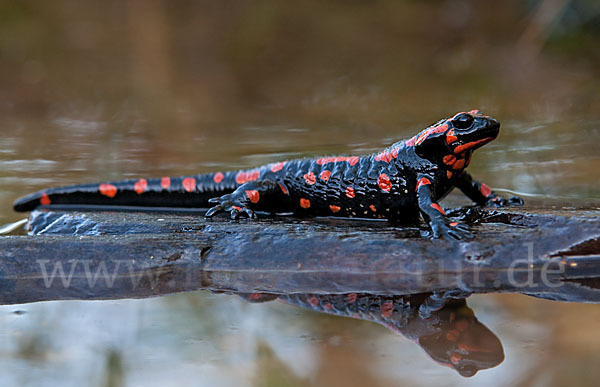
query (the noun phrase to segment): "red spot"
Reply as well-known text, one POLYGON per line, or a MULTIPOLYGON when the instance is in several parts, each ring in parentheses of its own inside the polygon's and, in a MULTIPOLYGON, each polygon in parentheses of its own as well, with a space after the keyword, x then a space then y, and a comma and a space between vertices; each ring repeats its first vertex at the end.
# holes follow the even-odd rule
POLYGON ((328 163, 341 162, 347 162, 351 165, 354 166, 359 161, 359 157, 355 156, 351 156, 353 157, 330 157, 320 158, 316 161, 318 165, 323 165, 328 163))
POLYGON ((224 178, 224 174, 220 172, 217 172, 213 177, 213 181, 218 184, 219 183, 221 183, 224 178))
POLYGON ((443 124, 437 127, 435 127, 431 129, 433 133, 441 133, 445 132, 448 128, 448 124, 446 123, 443 124))
POLYGON ((454 172, 450 171, 445 172, 447 173, 447 177, 448 179, 452 178, 453 174, 453 173, 454 172))
POLYGON ((328 303, 323 303, 323 305, 322 305, 325 310, 331 310, 332 308, 332 304, 327 302, 328 303))
POLYGON ((341 209, 341 207, 334 205, 330 205, 329 207, 332 212, 335 213, 339 212, 341 209))
POLYGON ((448 128, 448 124, 446 123, 441 125, 431 128, 425 130, 419 134, 416 140, 416 145, 420 144, 427 138, 431 135, 434 134, 441 133, 445 132, 448 128))
POLYGON ((115 185, 109 184, 100 184, 99 189, 99 191, 101 194, 111 198, 115 197, 117 193, 117 188, 115 185))
POLYGON ((147 189, 148 184, 146 179, 139 179, 134 185, 134 189, 136 193, 141 194, 147 189))
POLYGON ((460 354, 456 353, 452 353, 449 358, 452 363, 452 364, 457 365, 462 360, 462 356, 460 354))
POLYGON ((443 157, 443 160, 444 164, 448 165, 452 165, 454 164, 456 160, 456 156, 454 155, 447 155, 443 157))
POLYGON ((162 177, 161 182, 160 184, 163 189, 167 189, 169 188, 171 183, 170 178, 171 177, 162 177))
POLYGON ((482 183, 480 187, 480 191, 484 197, 489 197, 492 193, 492 191, 490 187, 483 183, 482 183))
POLYGON ((446 135, 446 140, 447 144, 450 144, 457 141, 458 139, 456 135, 455 134, 454 130, 450 130, 446 135))
POLYGON ((416 139, 415 145, 416 144, 420 144, 431 134, 427 131, 425 131, 420 134, 419 135, 416 139))
POLYGON ((328 170, 323 170, 320 175, 320 179, 324 181, 328 181, 331 175, 331 172, 328 170))
POLYGON ((307 184, 312 185, 314 185, 316 181, 316 178, 313 172, 310 172, 306 174, 305 173, 304 178, 307 184))
POLYGON ((371 211, 376 212, 377 210, 375 206, 371 204, 369 207, 371 210, 371 211))
POLYGON ((477 145, 484 144, 493 140, 495 138, 491 137, 487 137, 476 141, 470 142, 466 144, 462 145, 459 146, 454 149, 454 153, 461 153, 466 150, 470 149, 477 146, 477 145))
POLYGON ((243 211, 242 210, 242 208, 238 206, 232 206, 232 208, 233 208, 239 212, 243 211))
POLYGON ((288 195, 288 191, 284 184, 279 183, 279 186, 282 191, 285 195, 288 195))
POLYGON ((257 203, 258 203, 260 199, 260 195, 258 191, 256 190, 246 190, 245 192, 251 202, 256 204, 257 203))
POLYGON ((417 184, 416 191, 422 186, 431 184, 430 180, 424 177, 420 179, 419 180, 417 184))
POLYGON ((467 113, 471 114, 481 114, 481 111, 477 110, 472 110, 467 113))
POLYGON ((271 166, 271 170, 272 172, 276 172, 280 171, 283 167, 284 166, 285 162, 280 162, 276 163, 271 166))
POLYGON ((412 138, 405 141, 405 145, 408 146, 414 146, 416 141, 416 136, 413 136, 412 138))
POLYGON ((452 169, 457 170, 463 169, 465 165, 465 159, 459 159, 453 164, 452 169))
POLYGON ((347 295, 347 302, 349 303, 353 303, 355 302, 357 298, 357 294, 355 293, 351 293, 347 295))
POLYGON ((345 193, 348 198, 354 198, 355 196, 355 189, 354 191, 353 187, 347 187, 345 193))
POLYGON ((182 184, 184 188, 184 190, 188 192, 192 192, 194 191, 196 186, 196 182, 195 178, 191 178, 189 177, 183 179, 182 184))
POLYGON ((255 301, 258 300, 262 297, 262 293, 252 293, 251 295, 250 293, 249 300, 255 301))
POLYGON ((311 303, 311 305, 316 307, 319 303, 318 299, 314 296, 311 297, 307 299, 307 300, 310 305, 311 303))
POLYGON ((235 179, 237 184, 242 184, 246 182, 247 181, 246 177, 246 173, 244 172, 239 172, 236 176, 236 178, 235 179))
POLYGON ((445 212, 444 211, 439 204, 435 203, 432 203, 430 206, 435 209, 441 213, 445 215, 445 212))
POLYGON ((310 208, 311 204, 309 200, 304 198, 301 198, 300 201, 300 206, 305 209, 306 209, 310 208))
POLYGON ((393 159, 397 158, 398 154, 398 147, 394 147, 391 151, 386 150, 382 152, 375 156, 375 160, 378 161, 384 161, 388 163, 393 159))
POLYGON ((386 318, 390 317, 392 314, 394 310, 394 306, 392 301, 386 301, 386 302, 382 304, 380 308, 381 312, 381 315, 386 318))
POLYGON ((260 171, 258 170, 252 170, 247 172, 245 171, 239 172, 236 176, 236 183, 241 184, 243 184, 250 181, 254 181, 258 179, 260 175, 260 171))
POLYGON ((43 205, 50 205, 51 203, 51 201, 47 193, 43 192, 40 199, 40 204, 43 205))
POLYGON ((455 227, 460 223, 456 222, 451 222, 450 225, 451 227, 455 227))
POLYGON ((382 173, 384 174, 380 174, 378 180, 378 186, 384 191, 388 192, 390 191, 392 186, 391 182, 389 178, 386 174, 382 173))

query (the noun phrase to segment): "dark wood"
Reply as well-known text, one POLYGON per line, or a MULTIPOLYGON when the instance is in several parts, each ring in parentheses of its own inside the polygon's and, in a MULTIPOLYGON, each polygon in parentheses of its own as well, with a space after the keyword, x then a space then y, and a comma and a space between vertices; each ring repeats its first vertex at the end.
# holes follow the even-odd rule
POLYGON ((450 215, 465 220, 476 232, 478 238, 467 242, 426 239, 426 228, 393 226, 386 222, 334 219, 330 218, 304 219, 281 217, 251 220, 206 219, 199 213, 34 211, 30 220, 31 235, 0 237, 0 303, 9 304, 61 299, 101 299, 147 297, 183 291, 202 289, 248 293, 336 293, 411 294, 431 292, 449 292, 458 296, 471 293, 516 292, 554 300, 600 302, 600 210, 547 210, 520 208, 500 209, 463 208, 452 211, 450 215), (64 270, 64 276, 58 271, 50 284, 50 275, 60 267, 64 270))

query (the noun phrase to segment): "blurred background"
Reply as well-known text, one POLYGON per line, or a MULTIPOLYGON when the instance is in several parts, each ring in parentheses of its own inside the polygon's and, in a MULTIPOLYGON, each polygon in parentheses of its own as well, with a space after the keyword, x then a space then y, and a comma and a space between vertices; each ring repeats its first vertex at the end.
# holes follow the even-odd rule
MULTIPOLYGON (((600 188, 589 175, 600 167, 597 151, 600 110, 600 4, 593 0, 504 1, 500 2, 458 1, 206 1, 115 0, 83 2, 75 0, 0 2, 0 208, 8 209, 15 197, 47 186, 170 173, 178 175, 221 169, 248 167, 285 158, 320 154, 370 152, 415 133, 431 123, 456 112, 478 108, 502 121, 503 136, 477 155, 472 169, 496 187, 536 194, 587 197, 600 195, 600 188)), ((0 222, 8 216, 0 211, 0 222)))
MULTIPOLYGON (((10 207, 18 196, 50 186, 114 179, 188 174, 254 166, 287 158, 328 154, 373 152, 401 138, 407 138, 442 117, 478 108, 502 121, 502 137, 476 154, 470 172, 496 188, 521 193, 531 205, 547 199, 557 206, 592 205, 599 208, 600 126, 600 2, 594 0, 320 1, 62 0, 0 0, 0 224, 23 218, 10 207)), ((76 385, 94 379, 98 385, 151 384, 269 385, 348 382, 377 384, 467 383, 456 374, 430 361, 413 343, 394 337, 383 327, 308 313, 276 305, 247 305, 231 297, 197 293, 142 301, 46 303, 0 307, 0 375, 13 385, 52 385, 59 382, 76 385), (336 380, 327 369, 349 378, 336 380), (258 322, 273 321, 270 330, 258 322)), ((467 381, 495 385, 560 385, 567 381, 591 385, 599 379, 600 336, 597 332, 598 310, 596 306, 557 304, 510 296, 482 296, 475 299, 485 321, 505 345, 506 359, 502 365, 467 381)))

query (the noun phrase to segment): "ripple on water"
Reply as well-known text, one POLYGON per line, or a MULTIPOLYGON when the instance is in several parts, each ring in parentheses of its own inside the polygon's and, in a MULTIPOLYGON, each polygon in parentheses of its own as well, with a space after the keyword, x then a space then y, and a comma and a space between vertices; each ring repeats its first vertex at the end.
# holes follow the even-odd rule
POLYGON ((89 134, 89 132, 95 132, 104 129, 108 126, 106 122, 102 122, 91 120, 81 120, 69 118, 64 118, 59 118, 52 121, 52 123, 61 128, 73 130, 73 134, 81 136, 89 134))
POLYGON ((48 171, 53 170, 57 162, 53 160, 41 159, 33 159, 29 160, 23 159, 16 160, 0 160, 0 168, 6 171, 22 172, 39 171, 48 171))

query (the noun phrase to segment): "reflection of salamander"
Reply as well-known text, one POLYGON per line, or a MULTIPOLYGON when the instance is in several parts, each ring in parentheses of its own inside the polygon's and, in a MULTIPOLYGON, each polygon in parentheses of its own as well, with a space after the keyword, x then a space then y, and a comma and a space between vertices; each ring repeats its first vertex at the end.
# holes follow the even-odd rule
POLYGON ((398 142, 379 153, 364 156, 300 159, 266 165, 252 170, 205 174, 187 177, 132 180, 108 183, 80 185, 50 189, 31 194, 16 201, 14 208, 18 211, 29 211, 40 205, 65 204, 176 207, 205 207, 211 203, 215 204, 207 213, 207 217, 226 210, 235 219, 242 213, 254 218, 254 210, 273 212, 293 212, 300 215, 311 215, 374 218, 383 218, 395 221, 414 222, 420 215, 428 221, 434 237, 450 236, 459 239, 469 235, 467 227, 448 220, 438 202, 456 186, 477 204, 505 205, 523 203, 518 197, 507 201, 495 194, 487 185, 474 181, 465 169, 469 164, 473 151, 496 138, 500 127, 498 121, 477 111, 469 111, 438 122, 410 139, 398 142))
POLYGON ((324 313, 372 321, 380 324, 414 341, 422 347, 432 359, 441 364, 457 370, 462 376, 470 377, 480 370, 495 367, 503 361, 504 357, 502 345, 496 336, 476 318, 464 299, 449 299, 437 309, 429 309, 428 303, 431 299, 428 294, 423 294, 404 296, 386 296, 363 294, 301 294, 279 295, 255 293, 251 294, 238 294, 249 302, 260 302, 278 299, 286 303, 324 313), (423 314, 424 309, 429 311, 423 314))

